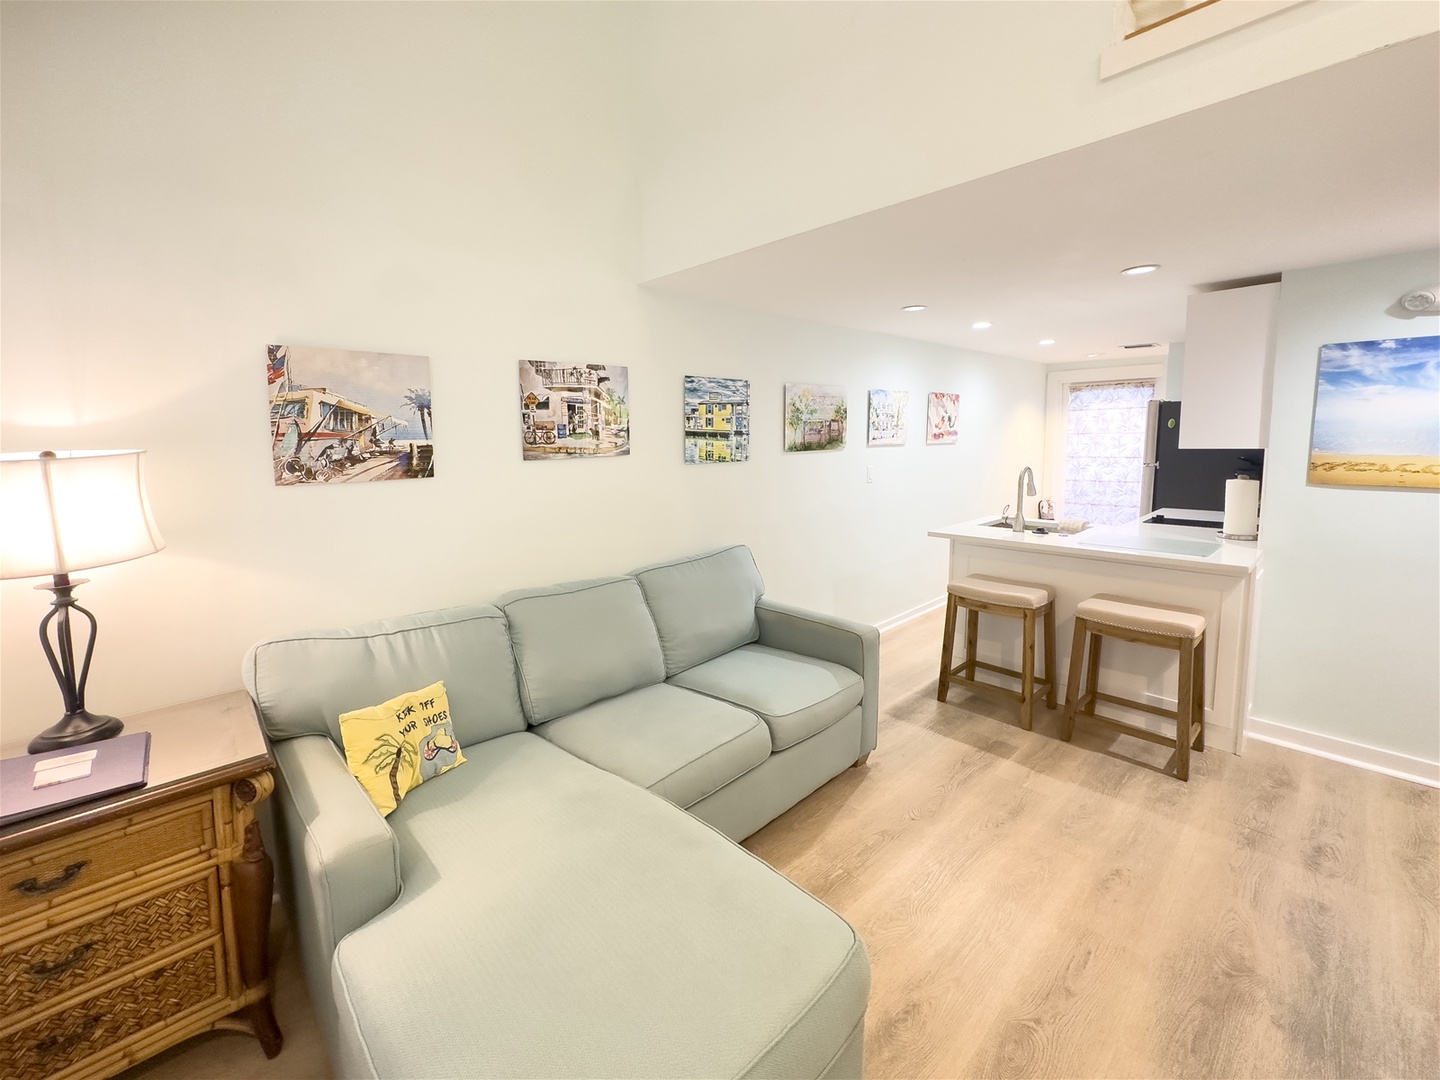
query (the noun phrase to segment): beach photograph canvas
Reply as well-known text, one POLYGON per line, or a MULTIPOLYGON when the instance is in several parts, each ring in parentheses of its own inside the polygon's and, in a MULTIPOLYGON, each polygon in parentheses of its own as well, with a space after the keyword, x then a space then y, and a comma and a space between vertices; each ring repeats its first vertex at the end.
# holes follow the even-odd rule
POLYGON ((1440 490, 1440 335, 1327 344, 1320 347, 1308 474, 1311 484, 1440 490))
POLYGON ((868 421, 867 442, 868 446, 903 446, 907 439, 907 415, 909 392, 878 389, 868 392, 868 421))
POLYGON ((816 384, 784 384, 785 452, 818 451, 843 449, 846 440, 847 408, 844 387, 816 384))
POLYGON ((928 395, 927 416, 927 445, 955 444, 958 439, 958 419, 960 398, 958 394, 932 392, 928 395))
POLYGON ((689 464, 738 463, 748 460, 750 392, 749 380, 686 375, 683 384, 684 461, 689 464))
POLYGON ((434 476, 434 438, 429 357, 277 344, 267 346, 266 368, 269 397, 274 483, 281 486, 427 478, 434 476))
POLYGON ((562 363, 538 360, 519 360, 519 392, 521 419, 522 456, 524 460, 549 460, 578 457, 612 457, 629 455, 628 367, 615 365, 562 363))

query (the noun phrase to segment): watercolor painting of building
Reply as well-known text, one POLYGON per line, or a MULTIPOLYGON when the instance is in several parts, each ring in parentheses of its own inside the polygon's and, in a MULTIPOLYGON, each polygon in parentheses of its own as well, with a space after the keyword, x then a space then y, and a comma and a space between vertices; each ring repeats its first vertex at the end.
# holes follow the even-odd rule
POLYGON ((847 417, 847 407, 844 387, 815 384, 784 384, 785 451, 792 452, 842 449, 845 444, 847 417))
POLYGON ((927 421, 927 435, 926 442, 931 445, 954 444, 958 439, 958 422, 960 398, 958 394, 931 392, 928 396, 927 421))
POLYGON ((684 461, 691 464, 710 463, 736 463, 748 460, 750 431, 749 381, 743 379, 688 376, 684 377, 684 461))
POLYGON ((908 435, 907 422, 909 392, 878 389, 869 391, 868 400, 868 419, 867 442, 868 446, 901 446, 906 443, 908 435))
POLYGON ((519 390, 523 460, 542 460, 572 457, 610 457, 630 454, 628 367, 598 364, 571 364, 537 360, 520 360, 519 365, 519 390))
POLYGON ((276 486, 425 478, 435 475, 433 421, 428 357, 287 345, 268 345, 266 366, 269 394, 273 473, 276 486))
POLYGON ((1440 335, 1327 344, 1319 349, 1316 394, 1307 480, 1312 484, 1440 490, 1440 335))

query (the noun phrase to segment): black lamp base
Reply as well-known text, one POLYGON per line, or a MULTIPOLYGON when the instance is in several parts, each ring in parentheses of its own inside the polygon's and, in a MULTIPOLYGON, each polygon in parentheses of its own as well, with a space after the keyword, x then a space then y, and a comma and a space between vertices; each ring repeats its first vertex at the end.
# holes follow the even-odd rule
POLYGON ((117 717, 94 714, 84 709, 67 715, 58 722, 36 736, 29 744, 27 750, 29 754, 36 754, 116 737, 123 731, 123 724, 117 717))

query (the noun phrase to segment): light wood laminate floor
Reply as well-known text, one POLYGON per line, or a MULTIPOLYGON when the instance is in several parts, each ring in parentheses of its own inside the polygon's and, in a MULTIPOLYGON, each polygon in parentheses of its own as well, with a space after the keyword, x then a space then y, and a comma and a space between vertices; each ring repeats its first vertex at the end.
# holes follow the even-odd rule
MULTIPOLYGON (((1078 723, 1073 745, 1058 740, 1059 714, 1037 707, 1033 733, 1018 728, 1018 706, 952 688, 947 705, 934 700, 941 626, 938 612, 887 633, 882 642, 882 704, 878 747, 864 768, 850 770, 746 842, 746 846, 839 911, 858 929, 870 950, 873 984, 867 1021, 866 1070, 869 1077, 1440 1077, 1440 791, 1253 741, 1242 758, 1214 750, 1194 757, 1188 785, 1162 773, 1173 751, 1078 723)), ((128 1072, 127 1080, 326 1077, 328 1065, 290 941, 283 940, 275 1005, 287 1048, 268 1063, 253 1040, 236 1035, 207 1035, 128 1072)))

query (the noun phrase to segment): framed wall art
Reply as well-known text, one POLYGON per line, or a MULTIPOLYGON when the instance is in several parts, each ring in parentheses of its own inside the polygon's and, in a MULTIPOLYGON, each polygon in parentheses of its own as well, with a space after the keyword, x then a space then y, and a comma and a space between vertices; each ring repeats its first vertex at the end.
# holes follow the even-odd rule
POLYGON ((561 363, 538 360, 520 360, 519 365, 519 390, 523 460, 550 460, 571 457, 612 457, 630 454, 628 367, 614 365, 561 363))
POLYGON ((868 408, 867 446, 903 446, 908 438, 907 415, 909 391, 879 390, 868 391, 868 408))
POLYGON ((1316 393, 1307 479, 1311 484, 1421 489, 1440 489, 1440 335, 1327 344, 1319 349, 1316 393))
POLYGON ((959 394, 932 392, 928 395, 927 410, 927 425, 926 442, 930 445, 955 444, 958 439, 959 394))
POLYGON ((434 433, 428 357, 278 344, 266 346, 274 482, 279 485, 412 479, 434 477, 434 433))
POLYGON ((844 449, 846 435, 847 409, 844 387, 818 384, 785 384, 784 393, 785 440, 784 449, 788 452, 816 451, 844 449))
POLYGON ((748 380, 686 375, 684 379, 683 413, 684 437, 684 461, 691 464, 714 463, 736 463, 748 460, 750 427, 750 385, 748 380))

